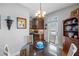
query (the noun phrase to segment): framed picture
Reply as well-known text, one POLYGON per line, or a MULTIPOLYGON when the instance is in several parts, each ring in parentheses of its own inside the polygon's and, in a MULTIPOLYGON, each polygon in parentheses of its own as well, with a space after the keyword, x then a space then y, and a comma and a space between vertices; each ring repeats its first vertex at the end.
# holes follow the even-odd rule
POLYGON ((26 18, 17 17, 17 28, 20 29, 26 29, 26 21, 27 23, 26 18))

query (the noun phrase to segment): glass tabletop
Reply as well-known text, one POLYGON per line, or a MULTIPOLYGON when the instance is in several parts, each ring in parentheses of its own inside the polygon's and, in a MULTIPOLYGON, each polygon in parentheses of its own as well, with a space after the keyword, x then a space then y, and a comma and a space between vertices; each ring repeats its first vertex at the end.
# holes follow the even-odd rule
POLYGON ((27 56, 61 56, 61 49, 56 46, 52 44, 45 43, 44 46, 46 46, 42 49, 38 49, 34 46, 36 45, 31 45, 29 44, 24 46, 22 49, 27 49, 27 56))

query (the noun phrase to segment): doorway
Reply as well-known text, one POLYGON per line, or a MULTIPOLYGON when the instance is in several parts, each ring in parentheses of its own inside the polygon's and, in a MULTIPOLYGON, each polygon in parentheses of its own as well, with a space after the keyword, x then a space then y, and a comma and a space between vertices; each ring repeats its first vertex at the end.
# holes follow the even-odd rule
POLYGON ((58 44, 58 18, 56 17, 55 17, 51 18, 51 19, 47 21, 47 25, 46 34, 45 35, 47 39, 46 40, 47 42, 55 44, 58 44))

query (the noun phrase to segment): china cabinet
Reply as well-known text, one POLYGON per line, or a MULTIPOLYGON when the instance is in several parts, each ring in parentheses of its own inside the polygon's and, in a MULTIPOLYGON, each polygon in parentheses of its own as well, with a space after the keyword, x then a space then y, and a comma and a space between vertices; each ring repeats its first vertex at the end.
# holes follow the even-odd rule
POLYGON ((64 38, 63 38, 65 42, 64 41, 63 48, 64 52, 67 54, 69 50, 71 43, 74 43, 78 49, 76 53, 73 55, 79 55, 79 18, 77 17, 74 17, 64 20, 63 25, 63 34, 64 38))
POLYGON ((44 40, 44 18, 33 18, 30 22, 30 29, 31 31, 29 32, 33 34, 33 36, 34 41, 44 40))

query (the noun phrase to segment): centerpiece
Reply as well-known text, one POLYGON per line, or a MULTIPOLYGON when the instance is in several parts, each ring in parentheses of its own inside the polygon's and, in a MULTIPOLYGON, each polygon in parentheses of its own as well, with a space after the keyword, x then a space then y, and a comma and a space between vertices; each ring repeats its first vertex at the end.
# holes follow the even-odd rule
POLYGON ((39 49, 43 49, 44 47, 44 45, 42 41, 38 41, 36 44, 36 48, 39 49))

